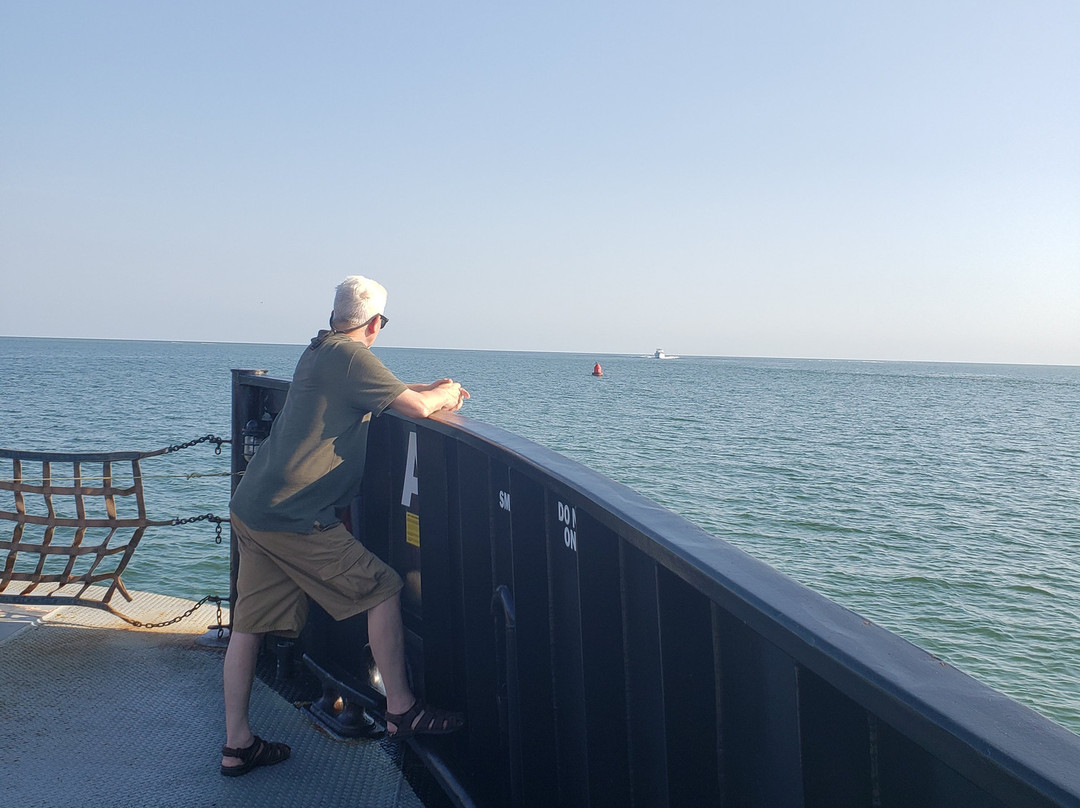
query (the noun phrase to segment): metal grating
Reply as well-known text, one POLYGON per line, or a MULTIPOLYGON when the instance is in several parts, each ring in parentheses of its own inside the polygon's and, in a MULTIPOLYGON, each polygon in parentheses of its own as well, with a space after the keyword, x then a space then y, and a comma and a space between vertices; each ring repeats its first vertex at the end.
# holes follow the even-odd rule
MULTIPOLYGON (((3 674, 0 678, 0 805, 24 808, 56 808, 60 806, 105 806, 115 808, 449 808, 445 801, 427 802, 398 760, 409 757, 406 745, 375 741, 338 742, 321 733, 296 706, 257 679, 252 686, 251 715, 260 736, 289 743, 293 751, 290 760, 234 779, 217 773, 224 736, 220 650, 198 646, 193 641, 206 627, 196 614, 164 630, 134 630, 102 610, 57 608, 15 637, 0 641, 3 674)), ((132 590, 133 602, 126 607, 142 621, 153 622, 191 606, 191 601, 132 590)))
POLYGON ((0 602, 86 605, 113 611, 110 602, 116 591, 129 602, 131 597, 120 579, 147 527, 172 524, 171 520, 157 521, 147 518, 140 460, 149 455, 131 452, 70 454, 38 453, 0 449, 0 522, 11 525, 10 538, 0 532, 0 557, 4 557, 0 578, 0 602))

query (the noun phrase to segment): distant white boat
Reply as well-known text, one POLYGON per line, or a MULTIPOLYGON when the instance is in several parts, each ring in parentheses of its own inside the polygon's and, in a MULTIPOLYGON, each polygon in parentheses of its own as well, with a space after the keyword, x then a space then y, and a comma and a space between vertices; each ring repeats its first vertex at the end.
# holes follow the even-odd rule
POLYGON ((657 348, 651 358, 658 359, 675 359, 680 357, 671 355, 667 355, 662 348, 657 348))

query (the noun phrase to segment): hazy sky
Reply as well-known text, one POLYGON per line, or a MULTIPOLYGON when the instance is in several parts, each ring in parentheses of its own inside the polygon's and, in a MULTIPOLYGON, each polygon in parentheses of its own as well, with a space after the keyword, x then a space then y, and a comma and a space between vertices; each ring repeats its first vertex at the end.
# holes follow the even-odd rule
POLYGON ((391 290, 382 345, 596 352, 818 357, 1080 364, 1080 5, 1074 0, 694 2, 221 2, 0 0, 0 335, 301 343, 325 324, 336 283, 347 274, 370 274, 391 290))

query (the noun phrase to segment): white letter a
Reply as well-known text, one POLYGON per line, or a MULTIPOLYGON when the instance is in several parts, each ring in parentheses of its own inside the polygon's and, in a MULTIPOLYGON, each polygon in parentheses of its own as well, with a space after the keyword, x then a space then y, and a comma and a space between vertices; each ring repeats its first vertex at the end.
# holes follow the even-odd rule
POLYGON ((417 437, 415 432, 410 432, 407 455, 407 459, 401 503, 406 508, 411 507, 413 496, 418 495, 418 478, 416 473, 417 451, 417 437))

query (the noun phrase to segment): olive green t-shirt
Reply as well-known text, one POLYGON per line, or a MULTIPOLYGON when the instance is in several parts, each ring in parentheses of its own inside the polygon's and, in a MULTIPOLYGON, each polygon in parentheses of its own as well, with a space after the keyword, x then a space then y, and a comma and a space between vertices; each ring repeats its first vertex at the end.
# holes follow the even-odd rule
POLYGON ((364 466, 368 424, 405 390, 407 386, 395 377, 365 345, 339 333, 321 331, 299 360, 285 404, 275 421, 269 436, 258 449, 234 493, 231 506, 242 521, 255 530, 308 533, 339 521, 334 510, 345 507, 360 490, 364 466))

